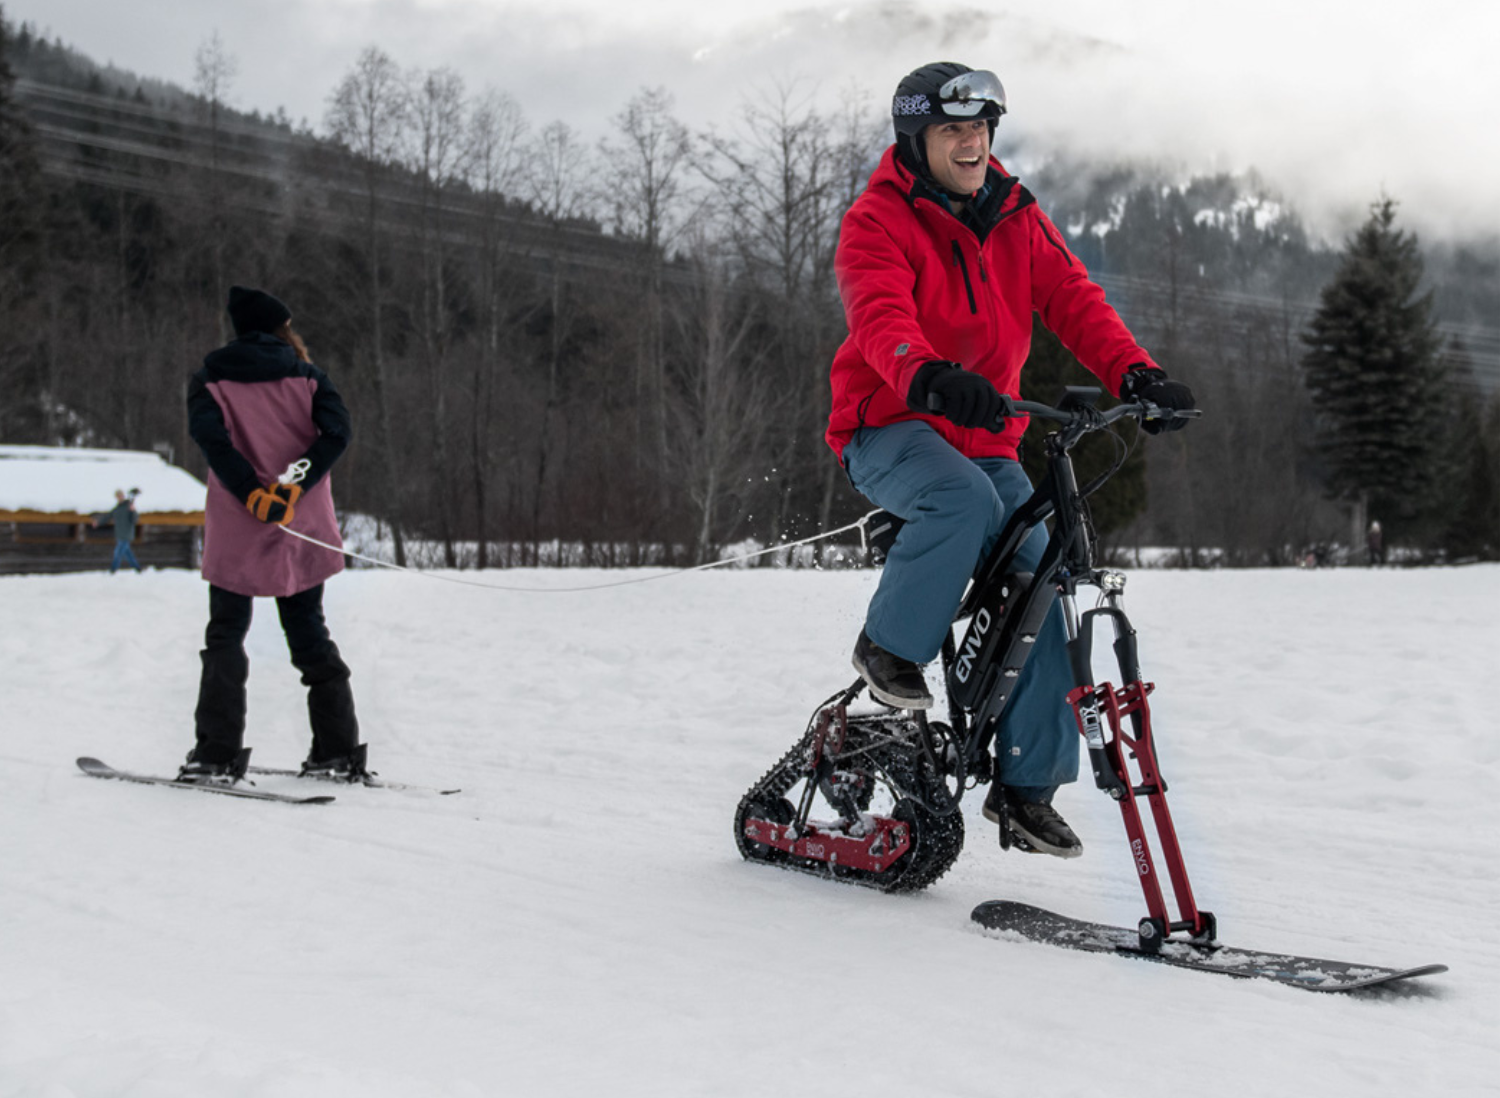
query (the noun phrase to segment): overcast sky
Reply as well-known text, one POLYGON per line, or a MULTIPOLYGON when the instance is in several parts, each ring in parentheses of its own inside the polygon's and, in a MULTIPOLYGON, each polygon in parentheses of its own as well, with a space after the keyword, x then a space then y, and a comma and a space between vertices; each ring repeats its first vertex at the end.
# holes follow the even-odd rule
POLYGON ((377 45, 408 69, 454 68, 474 92, 491 85, 516 96, 534 127, 561 119, 591 139, 604 135, 610 117, 641 87, 663 86, 675 96, 679 116, 696 129, 731 125, 738 104, 771 85, 791 83, 833 100, 855 85, 885 110, 897 79, 921 63, 948 58, 1000 73, 1012 106, 1004 125, 1027 137, 1053 136, 1099 154, 1151 156, 1181 162, 1196 170, 1257 168, 1320 231, 1339 235, 1384 192, 1399 200, 1401 220, 1429 236, 1500 234, 1500 3, 1490 0, 1433 0, 1393 7, 1356 0, 1262 0, 1250 6, 1183 0, 1027 0, 977 7, 886 0, 558 0, 524 5, 497 0, 155 0, 145 5, 113 0, 0 0, 9 21, 30 23, 99 61, 191 88, 195 53, 216 31, 240 67, 228 97, 235 108, 272 113, 279 107, 321 129, 327 96, 364 46, 377 45))

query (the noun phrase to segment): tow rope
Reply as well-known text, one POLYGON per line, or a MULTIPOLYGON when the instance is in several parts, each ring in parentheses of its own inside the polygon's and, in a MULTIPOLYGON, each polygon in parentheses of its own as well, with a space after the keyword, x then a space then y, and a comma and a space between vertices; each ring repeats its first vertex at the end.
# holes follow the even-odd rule
POLYGON ((469 580, 388 562, 327 543, 284 526, 278 527, 287 534, 314 545, 378 567, 415 574, 425 578, 463 585, 510 592, 550 594, 583 592, 650 582, 744 562, 762 556, 833 538, 856 528, 860 534, 862 550, 868 548, 867 523, 881 511, 875 509, 851 524, 805 538, 691 567, 679 568, 647 576, 587 585, 563 587, 526 587, 469 580))

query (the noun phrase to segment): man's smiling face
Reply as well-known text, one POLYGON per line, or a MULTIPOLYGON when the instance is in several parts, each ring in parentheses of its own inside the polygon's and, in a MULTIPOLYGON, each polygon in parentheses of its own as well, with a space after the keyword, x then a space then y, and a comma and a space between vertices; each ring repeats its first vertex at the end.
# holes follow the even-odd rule
POLYGON ((926 157, 931 175, 941 187, 956 194, 972 194, 983 185, 986 173, 990 141, 990 127, 985 119, 973 119, 930 125, 923 132, 926 157))

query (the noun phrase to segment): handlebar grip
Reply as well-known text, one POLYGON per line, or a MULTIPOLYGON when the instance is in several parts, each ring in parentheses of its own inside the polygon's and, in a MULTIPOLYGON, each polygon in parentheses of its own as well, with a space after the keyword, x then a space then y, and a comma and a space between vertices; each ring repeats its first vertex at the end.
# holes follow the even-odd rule
MULTIPOLYGON (((995 433, 999 433, 1005 430, 1009 418, 1018 414, 1012 403, 1012 398, 1005 394, 1001 394, 1002 406, 991 423, 984 425, 983 429, 995 433)), ((941 395, 933 392, 928 392, 926 399, 927 410, 932 414, 942 416, 944 412, 945 403, 941 395)))

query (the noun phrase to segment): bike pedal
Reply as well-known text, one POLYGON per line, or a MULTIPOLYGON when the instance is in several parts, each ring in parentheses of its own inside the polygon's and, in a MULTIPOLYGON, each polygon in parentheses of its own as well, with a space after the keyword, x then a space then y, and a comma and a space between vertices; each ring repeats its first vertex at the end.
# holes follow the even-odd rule
POLYGON ((1009 836, 1008 844, 1002 839, 1002 849, 1013 849, 1024 853, 1033 854, 1042 853, 1025 838, 1012 832, 1009 836))
POLYGON ((1004 851, 1015 850, 1025 853, 1035 854, 1042 853, 1022 835, 1010 827, 1008 810, 1002 810, 997 829, 1000 848, 1004 851))

